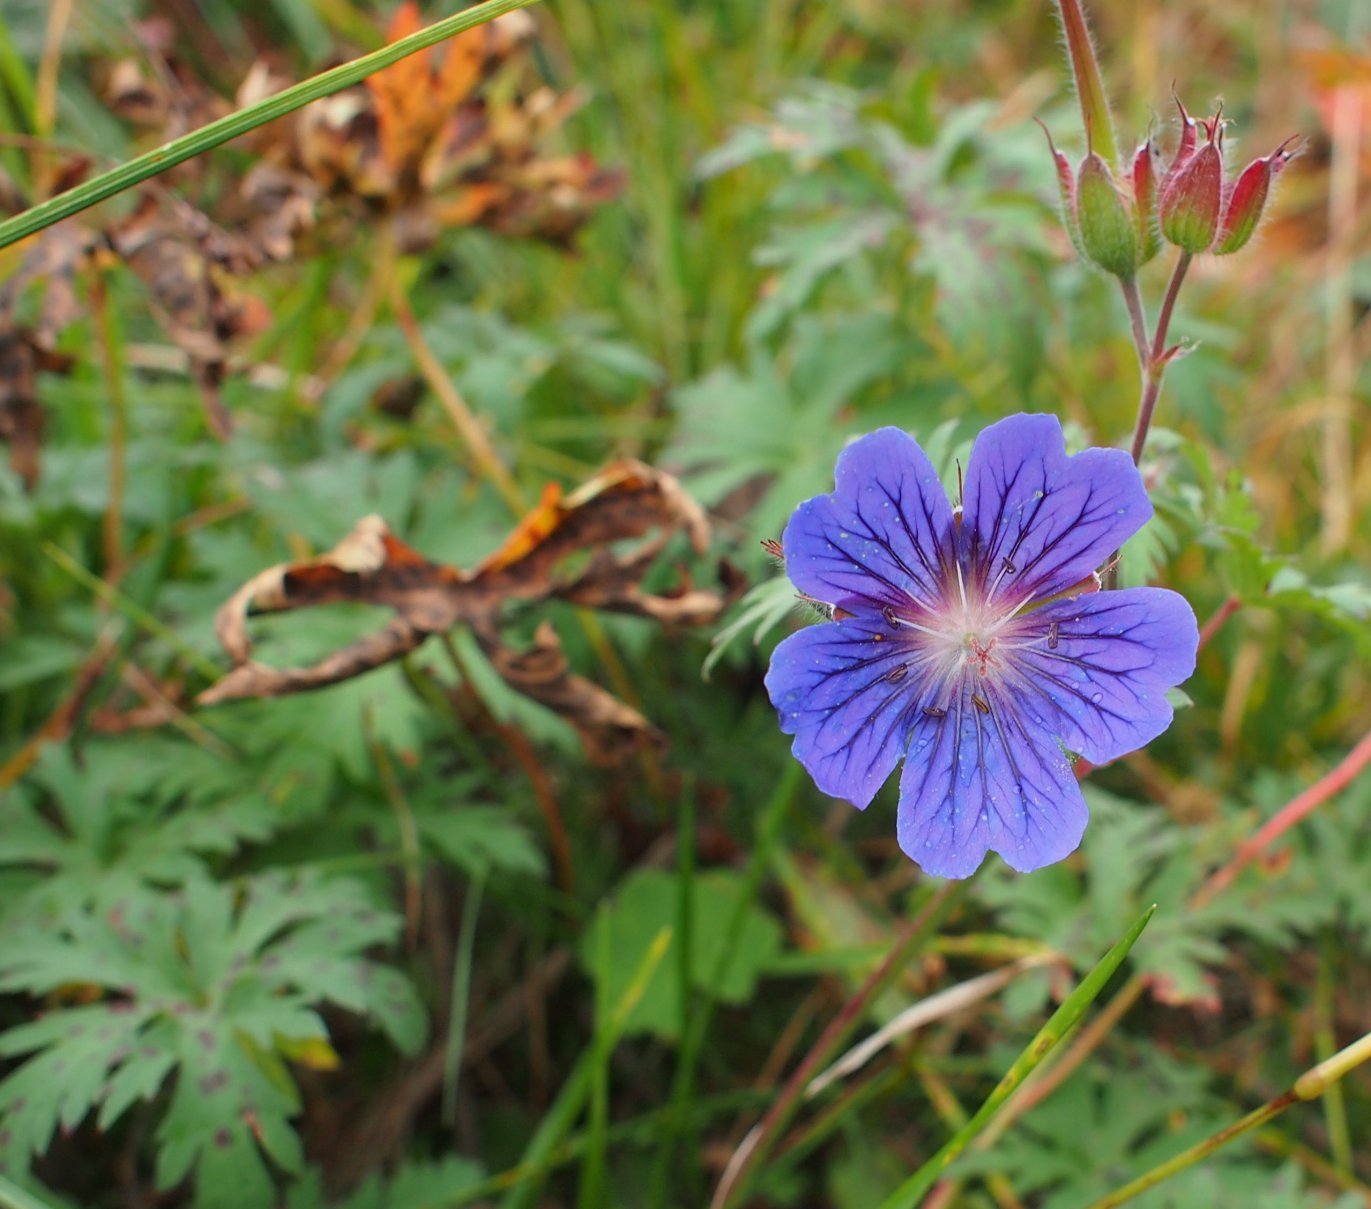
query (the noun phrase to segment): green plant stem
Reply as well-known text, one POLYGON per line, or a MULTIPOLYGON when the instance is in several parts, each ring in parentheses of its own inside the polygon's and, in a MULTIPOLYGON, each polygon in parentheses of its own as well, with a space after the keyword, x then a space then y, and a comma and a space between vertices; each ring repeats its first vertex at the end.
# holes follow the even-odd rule
POLYGON ((456 1123, 456 1097, 469 1013, 475 936, 488 871, 482 870, 471 879, 464 903, 455 958, 449 1010, 449 1024, 443 1075, 441 1119, 451 1129, 456 1123))
POLYGON ((1145 380, 1147 375, 1150 352, 1150 343, 1148 338, 1145 312, 1137 277, 1119 278, 1120 288, 1128 311, 1131 332, 1141 374, 1145 380))
MULTIPOLYGON (((1326 933, 1322 942, 1314 996, 1314 1049, 1321 1061, 1330 1059, 1336 1051, 1335 1028, 1334 1024, 1336 979, 1335 969, 1338 947, 1332 934, 1326 933)), ((1342 1176, 1353 1176, 1353 1152, 1344 1097, 1340 1084, 1334 1084, 1322 1099, 1329 1144, 1335 1168, 1342 1176)))
POLYGON ((136 625, 158 638, 180 653, 195 669, 212 681, 221 677, 222 670, 172 629, 148 611, 130 599, 116 588, 93 574, 63 549, 51 542, 43 542, 41 546, 43 553, 115 611, 125 616, 136 625))
POLYGON ((136 185, 172 167, 324 97, 354 85, 374 73, 461 32, 528 5, 535 0, 487 0, 373 52, 319 74, 169 142, 0 223, 0 249, 136 185))
MULTIPOLYGON (((709 986, 722 986, 736 958, 747 913, 754 903, 800 779, 800 765, 789 760, 763 813, 744 878, 744 886, 726 926, 725 940, 709 973, 709 986)), ((666 1140, 659 1152, 653 1175, 653 1196, 649 1204, 662 1205, 675 1203, 669 1196, 670 1160, 678 1144, 681 1131, 686 1128, 694 1095, 696 1071, 715 1009, 715 999, 706 996, 691 1014, 688 1028, 683 1036, 672 1088, 666 1140)))
POLYGON ((595 1037, 568 1077, 551 1109, 546 1113, 526 1148, 520 1164, 521 1179, 502 1201, 502 1209, 523 1209, 535 1203, 543 1182, 553 1164, 557 1148, 592 1094, 596 1066, 613 1051, 630 1015, 640 999, 671 941, 671 928, 663 928, 648 948, 618 1002, 605 1019, 597 1020, 595 1037))
POLYGON ((1237 1121, 1090 1205, 1086 1209, 1114 1209, 1214 1153, 1228 1143, 1266 1123, 1296 1103, 1320 1097, 1357 1066, 1371 1059, 1371 1033, 1304 1073, 1291 1088, 1237 1121))
POLYGON ((1079 1020, 1118 968, 1156 911, 1154 904, 1142 913, 1119 942, 1113 946, 1052 1015, 973 1116, 941 1149, 882 1203, 881 1209, 917 1209, 933 1185, 948 1167, 989 1124, 1011 1095, 1037 1066, 1050 1054, 1079 1020))
POLYGON ((1143 975, 1135 973, 1086 1027, 1082 1028, 1054 1063, 1044 1065, 1027 1080, 976 1142, 976 1150, 987 1150, 1021 1117, 1048 1097, 1098 1048, 1147 989, 1148 983, 1143 975))
POLYGON ((868 1006, 905 969, 911 957, 968 887, 970 879, 944 884, 903 931, 880 964, 868 976, 831 1021, 789 1079, 756 1128, 743 1143, 730 1170, 725 1171, 711 1204, 712 1209, 722 1209, 745 1196, 752 1175, 773 1149, 801 1105, 805 1091, 816 1074, 828 1064, 862 1020, 868 1006))

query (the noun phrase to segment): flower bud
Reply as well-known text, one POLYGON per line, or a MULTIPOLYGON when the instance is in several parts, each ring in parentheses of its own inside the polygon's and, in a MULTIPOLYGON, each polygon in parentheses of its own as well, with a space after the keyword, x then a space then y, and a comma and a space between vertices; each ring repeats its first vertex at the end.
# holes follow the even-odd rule
POLYGON ((1197 142, 1199 123, 1191 117, 1180 100, 1176 98, 1181 124, 1181 133, 1176 152, 1161 183, 1160 192, 1165 193, 1179 172, 1194 155, 1197 142))
POLYGON ((1158 149, 1150 138, 1135 153, 1132 171, 1133 196, 1140 251, 1139 264, 1145 264, 1156 255, 1160 247, 1156 214, 1158 149))
POLYGON ((1139 264, 1139 236, 1134 216, 1119 190, 1105 161, 1093 151, 1082 161, 1076 181, 1076 213, 1081 246, 1086 258, 1113 275, 1126 279, 1134 275, 1139 264))
POLYGON ((1043 123, 1039 122, 1040 126, 1044 131, 1055 166, 1061 199, 1062 218, 1076 253, 1085 259, 1086 254, 1081 241, 1076 209, 1075 184, 1070 163, 1066 155, 1057 149, 1047 128, 1043 123))
POLYGON ((1159 205, 1161 233, 1171 243, 1192 254, 1206 251, 1214 241, 1219 225, 1223 188, 1223 159, 1216 138, 1219 121, 1215 119, 1209 140, 1177 170, 1163 189, 1159 205))
POLYGON ((1295 140, 1291 139, 1280 145, 1271 155, 1255 160, 1244 169, 1230 192, 1213 250, 1215 254, 1222 255, 1236 252, 1248 243, 1259 222, 1268 197, 1272 180, 1295 154, 1287 148, 1295 140))

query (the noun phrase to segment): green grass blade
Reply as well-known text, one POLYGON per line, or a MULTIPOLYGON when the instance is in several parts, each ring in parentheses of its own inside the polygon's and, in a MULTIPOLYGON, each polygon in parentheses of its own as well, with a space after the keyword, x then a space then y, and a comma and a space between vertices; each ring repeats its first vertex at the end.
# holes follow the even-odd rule
POLYGON ((502 1209, 526 1209, 535 1202, 559 1144, 569 1132, 592 1094, 596 1065, 617 1043, 632 1011, 642 996, 653 974, 665 955, 672 933, 670 928, 662 928, 638 966, 627 988, 603 1025, 597 1024, 597 1034, 572 1071, 553 1105, 540 1123, 528 1145, 519 1166, 524 1175, 523 1182, 511 1188, 502 1202, 502 1209))
POLYGON ((296 84, 243 109, 201 127, 0 223, 0 249, 119 193, 174 166, 319 99, 356 84, 369 75, 445 39, 534 2, 530 0, 486 0, 396 42, 296 84))
POLYGON ((1304 1073, 1295 1083, 1293 1088, 1275 1097, 1247 1115, 1090 1205, 1086 1209, 1115 1209, 1189 1167, 1208 1158, 1220 1148, 1263 1125, 1295 1104, 1325 1096, 1350 1071, 1371 1059, 1371 1032, 1304 1073))
POLYGON ((1049 1055, 1084 1014, 1122 962, 1150 920, 1156 909, 1155 903, 1143 912, 1120 941, 1115 944, 1055 1012, 1014 1063, 972 1118, 931 1158, 882 1203, 881 1209, 915 1209, 939 1177, 985 1127, 1026 1077, 1049 1055))

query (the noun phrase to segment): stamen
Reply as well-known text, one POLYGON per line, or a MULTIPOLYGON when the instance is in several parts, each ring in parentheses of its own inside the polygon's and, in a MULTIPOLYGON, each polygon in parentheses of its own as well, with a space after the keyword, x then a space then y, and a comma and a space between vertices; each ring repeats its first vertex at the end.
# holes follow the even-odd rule
POLYGON ((909 669, 908 664, 897 664, 882 676, 883 680, 890 683, 897 683, 903 680, 907 676, 909 669))
POLYGON ((947 712, 945 708, 934 706, 925 706, 922 711, 926 716, 937 719, 945 717, 947 712))
POLYGON ((940 631, 914 622, 904 618, 894 617, 894 624, 899 627, 909 628, 921 633, 937 638, 945 637, 940 631))
POLYGON ((954 564, 956 569, 958 583, 964 616, 969 610, 963 574, 960 557, 957 557, 954 564))
POLYGON ((1047 646, 1051 649, 1056 649, 1059 641, 1059 623, 1055 621, 1049 624, 1047 646))
POLYGON ((1001 567, 987 594, 986 599, 988 603, 995 595, 1003 579, 1006 574, 1014 574, 1018 569, 1009 556, 1005 556, 1002 561, 1001 567))
POLYGON ((983 714, 988 714, 991 712, 989 703, 979 695, 973 694, 971 699, 975 707, 983 714))

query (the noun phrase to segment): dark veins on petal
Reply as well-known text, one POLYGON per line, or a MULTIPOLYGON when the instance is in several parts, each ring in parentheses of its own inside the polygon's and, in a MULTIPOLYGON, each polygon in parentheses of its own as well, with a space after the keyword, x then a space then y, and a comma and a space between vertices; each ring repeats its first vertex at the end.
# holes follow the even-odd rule
POLYGON ((899 829, 900 846, 929 873, 952 877, 969 876, 989 851, 998 851, 1011 866, 1024 872, 1059 860, 1077 847, 1086 822, 1085 806, 1067 758, 1051 735, 1020 715, 1011 696, 992 683, 967 681, 945 718, 924 715, 916 723, 901 783, 899 829))
POLYGON ((936 607, 942 598, 948 557, 944 550, 952 522, 951 507, 930 462, 910 436, 896 429, 882 429, 853 443, 840 457, 834 492, 801 503, 786 528, 783 539, 788 574, 802 592, 853 611, 864 602, 878 609, 884 605, 936 607))
POLYGON ((1058 421, 1048 416, 1015 416, 990 427, 977 438, 968 467, 966 509, 961 535, 964 557, 975 583, 1002 603, 1012 604, 1031 594, 1041 598, 1066 590, 1089 574, 1148 519, 1152 512, 1141 478, 1126 454, 1117 450, 1091 449, 1067 458, 1058 421))
POLYGON ((1023 695, 1023 707, 1037 716, 1044 707, 1058 719, 1056 729, 1067 746, 1094 761, 1109 760, 1146 744, 1167 728, 1174 715, 1165 691, 1185 680, 1194 670, 1198 633, 1192 609, 1180 595, 1163 589, 1141 588, 1107 592, 1053 603, 1029 616, 1045 640, 1017 652, 1015 685, 1023 695), (1055 646, 1045 639, 1050 630, 1055 646))
POLYGON ((920 652, 879 617, 857 616, 804 629, 783 640, 774 654, 765 682, 784 731, 795 736, 793 752, 824 792, 847 799, 864 809, 904 753, 909 726, 928 687, 920 652))

